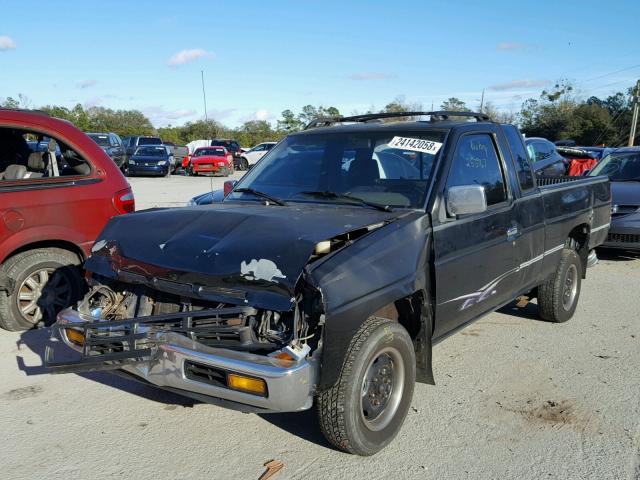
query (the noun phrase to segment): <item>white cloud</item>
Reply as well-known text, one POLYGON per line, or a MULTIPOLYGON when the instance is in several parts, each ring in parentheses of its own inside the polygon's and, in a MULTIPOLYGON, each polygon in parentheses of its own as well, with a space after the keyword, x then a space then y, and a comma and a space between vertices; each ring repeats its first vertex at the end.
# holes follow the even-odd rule
POLYGON ((0 36, 0 51, 6 51, 11 50, 16 48, 17 46, 15 42, 11 37, 7 36, 0 36))
POLYGON ((357 72, 348 76, 349 79, 358 81, 367 80, 381 80, 393 78, 395 77, 395 75, 383 72, 357 72))
POLYGON ((176 66, 185 64, 206 56, 213 56, 213 54, 203 49, 197 48, 199 49, 188 49, 182 50, 173 55, 169 60, 168 63, 169 66, 176 66))
POLYGON ((508 51, 519 50, 524 49, 528 47, 529 46, 523 43, 513 42, 502 42, 497 45, 497 50, 508 51))
POLYGON ((490 90, 495 91, 520 90, 538 88, 546 86, 549 82, 546 80, 537 80, 524 79, 520 80, 514 80, 510 82, 499 84, 494 85, 489 87, 490 90))
POLYGON ((185 108, 172 110, 167 110, 163 107, 159 106, 151 106, 140 109, 150 120, 154 126, 164 126, 175 123, 179 120, 188 119, 195 116, 198 113, 194 110, 185 108))
POLYGON ((87 79, 82 81, 81 81, 76 84, 78 88, 83 89, 85 89, 96 85, 97 81, 94 79, 87 79))
POLYGON ((260 109, 255 112, 249 115, 241 116, 240 120, 242 123, 250 121, 269 121, 274 119, 275 115, 269 111, 265 109, 260 109))

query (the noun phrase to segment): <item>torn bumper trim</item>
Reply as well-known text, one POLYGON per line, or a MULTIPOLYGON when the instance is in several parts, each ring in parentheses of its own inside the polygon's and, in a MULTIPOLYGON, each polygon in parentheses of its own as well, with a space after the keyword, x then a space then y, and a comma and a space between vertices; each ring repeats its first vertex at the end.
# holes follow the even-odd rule
MULTIPOLYGON (((313 364, 305 359, 299 362, 285 361, 261 355, 206 346, 176 332, 156 332, 153 343, 144 348, 136 348, 122 352, 110 353, 107 360, 102 356, 84 356, 79 360, 64 362, 55 361, 51 348, 47 347, 45 366, 53 372, 83 371, 99 369, 121 369, 153 385, 173 391, 177 390, 251 406, 273 412, 287 412, 309 409, 312 404, 316 372, 313 364), (267 386, 268 396, 264 397, 188 378, 185 372, 185 362, 193 362, 224 372, 263 379, 267 386)), ((84 349, 69 340, 65 332, 66 328, 77 328, 85 331, 89 322, 73 309, 66 309, 58 315, 54 330, 66 345, 77 351, 84 349)))

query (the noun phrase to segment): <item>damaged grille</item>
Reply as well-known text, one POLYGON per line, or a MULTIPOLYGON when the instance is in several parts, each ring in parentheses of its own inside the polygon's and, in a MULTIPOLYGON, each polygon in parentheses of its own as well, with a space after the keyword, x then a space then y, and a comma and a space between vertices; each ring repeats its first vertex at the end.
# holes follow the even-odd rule
MULTIPOLYGON (((252 334, 251 328, 245 325, 245 319, 257 314, 257 310, 251 307, 231 307, 224 308, 172 313, 114 321, 97 321, 74 325, 73 329, 81 333, 85 339, 81 349, 83 365, 94 364, 102 369, 117 368, 128 363, 150 358, 162 339, 161 334, 168 332, 178 333, 206 345, 212 345, 230 348, 240 348, 250 350, 264 348, 252 334)), ((57 326, 58 329, 65 329, 65 326, 57 326)))

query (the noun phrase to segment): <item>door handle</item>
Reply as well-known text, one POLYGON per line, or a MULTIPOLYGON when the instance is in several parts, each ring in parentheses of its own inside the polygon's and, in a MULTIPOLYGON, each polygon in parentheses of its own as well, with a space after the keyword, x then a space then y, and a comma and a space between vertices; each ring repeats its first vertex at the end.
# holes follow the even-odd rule
POLYGON ((507 237, 513 237, 517 236, 519 231, 517 226, 513 226, 507 230, 507 237))

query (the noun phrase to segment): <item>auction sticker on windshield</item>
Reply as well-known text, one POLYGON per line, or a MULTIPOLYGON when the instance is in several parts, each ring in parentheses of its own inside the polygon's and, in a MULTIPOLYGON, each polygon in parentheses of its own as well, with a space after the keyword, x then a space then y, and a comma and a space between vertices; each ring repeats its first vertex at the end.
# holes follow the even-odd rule
POLYGON ((436 154, 442 146, 442 143, 440 143, 428 140, 416 138, 394 136, 392 140, 388 143, 389 147, 396 148, 432 154, 436 154))

